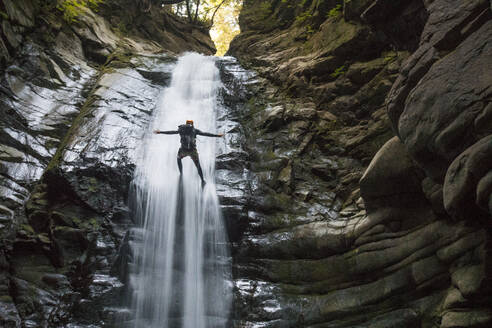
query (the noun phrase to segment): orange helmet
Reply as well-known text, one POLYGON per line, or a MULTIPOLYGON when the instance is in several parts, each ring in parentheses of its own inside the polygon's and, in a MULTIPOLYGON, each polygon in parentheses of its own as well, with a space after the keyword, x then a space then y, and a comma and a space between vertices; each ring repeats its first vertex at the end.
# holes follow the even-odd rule
POLYGON ((186 124, 190 124, 193 125, 193 123, 194 125, 193 120, 186 120, 186 124))

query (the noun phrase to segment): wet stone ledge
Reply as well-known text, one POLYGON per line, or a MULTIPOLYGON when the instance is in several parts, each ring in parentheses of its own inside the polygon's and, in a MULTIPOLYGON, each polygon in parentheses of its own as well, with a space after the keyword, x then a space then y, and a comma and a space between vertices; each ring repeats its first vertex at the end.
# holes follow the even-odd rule
MULTIPOLYGON (((16 162, 2 157, 9 179, 27 189, 17 207, 2 205, 2 211, 17 225, 14 239, 10 247, 11 251, 2 255, 8 266, 2 273, 4 280, 11 288, 6 288, 3 306, 6 310, 2 321, 18 328, 22 321, 25 326, 40 327, 54 327, 70 323, 72 327, 98 326, 112 322, 119 312, 112 309, 118 304, 124 291, 122 282, 109 274, 120 243, 127 228, 133 224, 127 205, 128 187, 140 144, 161 90, 174 66, 175 58, 167 55, 131 54, 123 56, 117 54, 102 70, 88 69, 85 85, 74 83, 52 89, 38 87, 22 80, 7 70, 5 79, 11 82, 9 97, 1 98, 17 116, 19 121, 28 123, 15 125, 17 136, 7 128, 2 133, 10 133, 12 139, 24 141, 29 147, 17 143, 20 160, 16 162), (160 76, 159 83, 155 83, 156 76, 160 76), (26 210, 24 218, 23 202, 26 210)), ((7 190, 6 197, 15 193, 7 190)))

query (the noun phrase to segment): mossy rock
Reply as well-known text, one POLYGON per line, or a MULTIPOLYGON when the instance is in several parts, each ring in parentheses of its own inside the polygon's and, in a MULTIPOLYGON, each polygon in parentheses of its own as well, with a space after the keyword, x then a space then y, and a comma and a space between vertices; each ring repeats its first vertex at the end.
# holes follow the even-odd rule
POLYGON ((6 14, 10 20, 18 23, 23 26, 30 28, 34 27, 35 13, 37 8, 34 7, 35 1, 26 1, 6 0, 2 0, 3 4, 5 8, 6 14))
POLYGON ((35 232, 32 226, 27 224, 21 224, 19 228, 21 228, 19 229, 23 231, 28 235, 34 235, 35 233, 35 232))
POLYGON ((352 149, 349 153, 350 155, 363 160, 364 164, 368 164, 374 156, 381 148, 387 141, 394 137, 394 133, 392 131, 388 126, 387 130, 382 133, 371 138, 359 145, 352 149))
POLYGON ((135 68, 135 65, 132 60, 134 54, 130 53, 123 52, 117 51, 114 52, 109 56, 105 64, 106 68, 129 68, 127 67, 135 68))
POLYGON ((272 212, 279 211, 289 211, 292 205, 292 201, 291 197, 285 194, 281 193, 276 193, 274 194, 270 194, 264 197, 263 203, 262 205, 264 206, 264 210, 272 212))
POLYGON ((62 267, 65 265, 77 260, 85 253, 88 248, 90 243, 87 237, 86 231, 69 227, 63 226, 57 226, 53 231, 54 239, 57 249, 60 254, 58 254, 59 265, 62 267))
POLYGON ((54 224, 58 226, 58 225, 72 227, 76 228, 80 223, 80 219, 74 218, 67 215, 63 213, 56 211, 55 211, 51 213, 51 217, 53 221, 54 224))
POLYGON ((40 233, 42 234, 38 234, 37 237, 38 241, 43 244, 49 245, 51 244, 51 240, 47 233, 40 233))
POLYGON ((13 298, 9 295, 1 295, 0 298, 0 303, 13 303, 13 298))
POLYGON ((28 218, 30 224, 36 232, 43 232, 48 231, 49 226, 51 221, 50 216, 48 212, 43 210, 37 210, 30 214, 28 218))

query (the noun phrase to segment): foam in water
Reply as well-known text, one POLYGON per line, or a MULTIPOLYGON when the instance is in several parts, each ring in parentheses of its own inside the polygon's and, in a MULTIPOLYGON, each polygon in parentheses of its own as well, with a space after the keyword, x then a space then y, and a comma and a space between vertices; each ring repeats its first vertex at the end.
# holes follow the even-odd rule
MULTIPOLYGON (((135 328, 182 328, 226 328, 231 300, 230 263, 225 233, 214 183, 216 138, 197 136, 197 146, 204 175, 207 184, 203 190, 196 168, 189 157, 183 159, 183 175, 180 179, 176 158, 179 147, 179 135, 154 135, 149 131, 144 150, 144 154, 138 162, 132 187, 134 191, 133 202, 137 205, 136 214, 142 223, 141 246, 136 248, 136 259, 130 277, 135 328)), ((220 85, 219 75, 213 58, 191 53, 180 58, 172 76, 171 85, 164 90, 163 98, 151 125, 150 130, 175 130, 188 119, 195 121, 195 127, 205 132, 217 133, 215 115, 217 92, 220 85)))

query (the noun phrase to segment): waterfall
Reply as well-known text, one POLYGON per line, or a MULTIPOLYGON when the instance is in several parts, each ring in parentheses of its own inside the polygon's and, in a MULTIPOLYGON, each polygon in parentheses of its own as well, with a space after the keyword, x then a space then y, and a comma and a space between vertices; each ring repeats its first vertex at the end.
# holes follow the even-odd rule
MULTIPOLYGON (((138 245, 134 246, 135 258, 130 276, 130 281, 135 328, 226 328, 232 298, 230 263, 226 236, 214 183, 216 148, 217 139, 197 135, 197 145, 206 185, 203 189, 196 169, 190 157, 183 158, 183 174, 181 179, 176 161, 177 152, 180 146, 179 135, 152 134, 150 130, 144 143, 143 154, 137 164, 132 185, 136 216, 141 223, 138 245)), ((162 100, 154 115, 151 130, 175 130, 188 119, 194 120, 196 128, 206 132, 219 133, 216 129, 217 92, 221 84, 214 58, 190 53, 180 57, 173 73, 170 85, 163 91, 162 100)))

